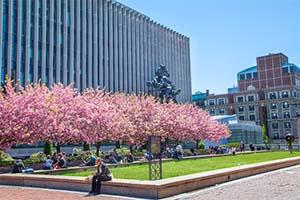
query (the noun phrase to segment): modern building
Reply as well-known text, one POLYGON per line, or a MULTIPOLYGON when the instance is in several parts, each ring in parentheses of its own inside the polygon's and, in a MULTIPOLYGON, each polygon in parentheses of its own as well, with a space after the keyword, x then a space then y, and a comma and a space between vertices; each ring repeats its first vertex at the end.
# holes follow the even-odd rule
POLYGON ((229 138, 223 139, 216 144, 208 141, 206 141, 206 146, 225 145, 229 143, 239 143, 242 141, 246 144, 263 144, 262 128, 258 125, 255 124, 255 122, 249 121, 243 121, 237 120, 237 116, 235 115, 217 115, 212 117, 218 121, 222 124, 226 124, 231 132, 231 136, 229 138))
POLYGON ((216 95, 210 94, 205 101, 205 107, 211 115, 229 115, 236 114, 239 121, 252 121, 261 126, 266 125, 268 134, 273 143, 285 143, 285 134, 292 133, 296 138, 296 142, 299 142, 300 132, 300 68, 294 64, 288 62, 288 57, 281 53, 277 53, 259 57, 256 59, 257 65, 241 71, 237 74, 238 90, 226 94, 216 95))
POLYGON ((190 43, 189 38, 160 24, 143 14, 113 0, 4 0, 0 0, 0 82, 3 83, 6 75, 22 84, 40 81, 50 86, 55 83, 61 82, 65 85, 73 83, 78 89, 83 90, 89 87, 101 87, 113 92, 117 91, 129 93, 141 93, 154 94, 156 93, 146 86, 146 82, 153 79, 155 70, 160 64, 164 64, 169 72, 171 81, 182 91, 178 97, 178 101, 185 102, 191 101, 190 43))

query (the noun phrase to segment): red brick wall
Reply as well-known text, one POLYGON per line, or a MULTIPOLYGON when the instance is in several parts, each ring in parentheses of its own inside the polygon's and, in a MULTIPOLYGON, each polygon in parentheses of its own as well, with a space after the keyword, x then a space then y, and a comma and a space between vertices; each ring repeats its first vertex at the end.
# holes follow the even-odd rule
POLYGON ((246 91, 249 85, 253 85, 256 89, 260 89, 272 88, 276 87, 289 86, 295 84, 295 79, 294 75, 287 74, 283 74, 282 69, 282 65, 286 63, 288 63, 288 57, 280 53, 279 54, 275 54, 259 57, 258 56, 257 61, 258 79, 246 80, 242 80, 238 81, 238 86, 240 91, 246 91))

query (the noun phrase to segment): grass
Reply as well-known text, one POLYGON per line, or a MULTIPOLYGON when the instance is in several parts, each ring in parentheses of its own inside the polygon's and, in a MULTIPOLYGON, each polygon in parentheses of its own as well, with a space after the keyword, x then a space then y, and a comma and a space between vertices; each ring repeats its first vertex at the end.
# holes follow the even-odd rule
MULTIPOLYGON (((164 162, 163 165, 163 178, 168 178, 185 175, 226 168, 256 163, 287 158, 292 157, 300 156, 300 152, 294 152, 291 154, 286 151, 282 151, 278 152, 274 152, 258 153, 230 156, 210 158, 197 159, 193 160, 187 160, 164 162)), ((125 179, 148 180, 148 164, 137 165, 124 167, 111 168, 114 178, 125 179)), ((76 176, 86 177, 95 172, 93 171, 86 171, 84 172, 80 172, 60 173, 55 175, 76 176)))

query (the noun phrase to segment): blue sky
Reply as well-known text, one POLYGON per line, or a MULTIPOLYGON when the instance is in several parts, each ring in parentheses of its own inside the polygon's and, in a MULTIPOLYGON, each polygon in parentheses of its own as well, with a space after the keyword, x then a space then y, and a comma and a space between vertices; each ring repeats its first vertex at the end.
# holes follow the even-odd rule
POLYGON ((118 0, 122 3, 145 14, 155 20, 173 29, 190 37, 191 47, 192 91, 204 91, 208 89, 213 93, 226 93, 228 87, 236 85, 236 75, 238 71, 256 64, 256 57, 271 53, 281 52, 289 57, 289 61, 296 64, 300 67, 300 0, 118 0))

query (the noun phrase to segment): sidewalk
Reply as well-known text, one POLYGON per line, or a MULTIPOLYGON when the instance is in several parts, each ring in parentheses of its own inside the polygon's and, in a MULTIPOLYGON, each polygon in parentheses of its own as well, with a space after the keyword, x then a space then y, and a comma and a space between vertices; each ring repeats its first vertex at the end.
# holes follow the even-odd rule
POLYGON ((122 197, 105 195, 89 196, 87 196, 87 193, 75 192, 64 191, 35 188, 18 187, 8 186, 0 186, 0 192, 1 194, 0 199, 7 200, 115 200, 119 199, 124 200, 128 200, 131 198, 126 198, 122 197))

